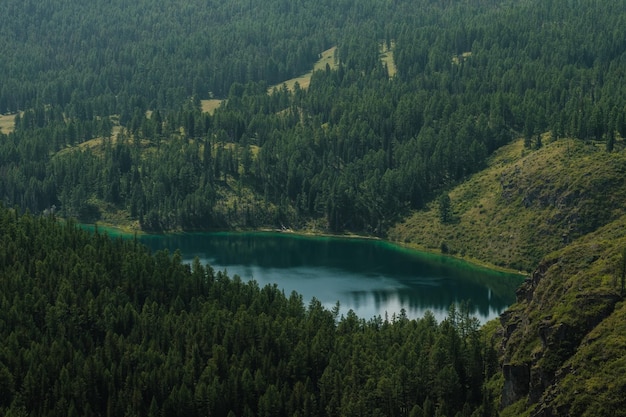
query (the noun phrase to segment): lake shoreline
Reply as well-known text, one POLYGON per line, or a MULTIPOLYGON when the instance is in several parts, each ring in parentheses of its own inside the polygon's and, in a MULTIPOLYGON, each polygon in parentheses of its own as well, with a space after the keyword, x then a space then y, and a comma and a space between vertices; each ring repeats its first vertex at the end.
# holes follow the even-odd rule
POLYGON ((399 314, 403 307, 411 318, 421 317, 428 309, 440 319, 445 318, 451 305, 470 301, 473 313, 483 322, 494 318, 515 301, 515 291, 524 278, 516 274, 508 274, 451 257, 416 250, 377 238, 363 239, 360 235, 336 236, 279 231, 271 228, 265 230, 207 233, 174 233, 137 236, 138 242, 147 246, 152 254, 164 250, 178 253, 183 262, 190 264, 196 259, 202 264, 245 281, 254 280, 259 287, 277 284, 287 295, 295 291, 306 300, 318 299, 326 308, 332 308, 339 300, 345 312, 351 309, 360 317, 369 318, 376 315, 399 314))
POLYGON ((414 243, 409 243, 391 240, 377 236, 354 233, 333 233, 326 231, 320 231, 309 228, 302 229, 282 228, 252 228, 230 229, 196 230, 172 230, 157 232, 150 232, 135 228, 131 226, 126 227, 111 223, 99 221, 95 223, 84 223, 84 225, 88 225, 98 229, 111 230, 115 230, 117 235, 121 235, 136 236, 189 234, 196 233, 267 233, 286 234, 295 236, 310 237, 342 238, 351 239, 374 240, 391 244, 413 251, 447 257, 461 261, 480 267, 495 271, 527 277, 529 275, 521 271, 503 267, 481 260, 452 254, 448 254, 414 243))

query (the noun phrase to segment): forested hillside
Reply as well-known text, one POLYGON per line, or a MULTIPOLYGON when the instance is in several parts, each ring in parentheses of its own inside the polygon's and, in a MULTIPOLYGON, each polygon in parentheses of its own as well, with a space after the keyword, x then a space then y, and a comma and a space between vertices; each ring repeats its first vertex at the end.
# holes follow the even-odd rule
POLYGON ((300 415, 478 416, 509 415, 623 415, 623 301, 626 270, 623 170, 626 124, 626 3, 622 1, 570 0, 472 0, 468 1, 350 0, 309 2, 303 0, 155 1, 2 0, 0 8, 0 203, 0 287, 0 415, 300 415), (199 263, 184 265, 177 253, 148 254, 141 244, 78 231, 71 218, 84 222, 100 221, 150 231, 273 227, 355 232, 384 236, 507 267, 534 271, 501 321, 480 329, 463 308, 452 309, 448 320, 394 318, 365 321, 351 314, 342 317, 300 297, 225 275, 199 263), (288 88, 281 83, 311 70, 322 52, 336 46, 333 64, 314 72, 307 86, 288 88), (202 111, 201 100, 220 99, 222 104, 210 113, 202 111))
POLYGON ((0 13, 6 22, 0 35, 1 54, 0 112, 17 112, 15 131, 0 138, 0 195, 5 204, 39 213, 53 207, 64 216, 137 225, 145 230, 204 229, 273 226, 300 228, 312 225, 334 231, 350 230, 381 235, 410 209, 419 208, 450 185, 483 167, 487 156, 518 134, 525 136, 528 147, 541 146, 539 133, 605 142, 609 151, 626 132, 624 77, 625 30, 623 4, 604 7, 592 1, 462 2, 347 1, 324 4, 301 2, 177 2, 147 0, 126 4, 91 5, 84 2, 2 2, 0 13), (279 87, 268 95, 268 86, 310 69, 320 53, 335 44, 337 65, 314 73, 308 89, 279 87), (378 55, 382 44, 391 49, 397 71, 392 78, 378 55), (212 97, 226 99, 212 115, 200 112, 200 100, 212 97))
POLYGON ((134 240, 112 240, 100 233, 89 234, 70 222, 62 225, 51 217, 35 217, 0 208, 0 413, 4 416, 231 416, 313 416, 322 415, 385 416, 456 415, 492 415, 491 392, 484 387, 485 380, 497 371, 497 355, 494 345, 463 306, 451 308, 448 318, 438 324, 431 313, 420 320, 410 320, 402 313, 388 321, 379 317, 366 321, 349 312, 345 317, 326 309, 315 299, 305 302, 296 292, 288 296, 275 286, 263 286, 226 275, 196 261, 191 265, 183 264, 179 253, 158 252, 152 255, 134 240))

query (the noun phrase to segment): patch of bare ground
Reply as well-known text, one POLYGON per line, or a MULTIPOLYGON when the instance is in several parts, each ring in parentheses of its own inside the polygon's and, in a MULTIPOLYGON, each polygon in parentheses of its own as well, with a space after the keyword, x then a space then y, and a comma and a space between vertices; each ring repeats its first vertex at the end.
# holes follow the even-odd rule
POLYGON ((298 77, 293 78, 284 82, 270 87, 267 92, 271 93, 275 89, 280 89, 284 84, 289 91, 293 91, 297 82, 302 89, 306 89, 309 87, 311 78, 313 73, 318 70, 324 70, 328 64, 331 69, 337 68, 337 64, 335 58, 335 52, 337 48, 336 46, 321 52, 319 60, 314 65, 313 70, 310 71, 298 77))

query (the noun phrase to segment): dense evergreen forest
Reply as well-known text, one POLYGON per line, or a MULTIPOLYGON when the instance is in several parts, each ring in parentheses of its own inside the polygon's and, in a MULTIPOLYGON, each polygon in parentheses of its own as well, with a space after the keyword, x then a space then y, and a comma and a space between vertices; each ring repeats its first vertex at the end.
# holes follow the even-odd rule
POLYGON ((132 239, 112 239, 100 233, 90 234, 68 222, 62 225, 52 217, 35 217, 0 208, 0 414, 4 416, 268 416, 373 416, 492 415, 491 397, 483 382, 497 370, 497 351, 464 306, 451 307, 448 318, 437 324, 432 314, 418 320, 409 320, 402 313, 387 320, 379 317, 366 321, 349 312, 345 317, 324 308, 316 298, 307 303, 296 293, 286 295, 274 285, 261 288, 254 281, 246 282, 195 262, 191 265, 181 263, 180 253, 152 253, 132 239))
MULTIPOLYGON (((182 263, 179 253, 150 253, 138 243, 80 231, 71 218, 135 225, 144 230, 194 230, 271 227, 315 228, 382 235, 405 214, 436 199, 449 205, 447 188, 483 167, 489 155, 515 137, 524 137, 526 149, 542 147, 542 140, 567 137, 604 146, 607 153, 622 149, 626 130, 626 2, 586 0, 320 0, 184 0, 88 1, 68 0, 3 0, 0 4, 0 116, 13 122, 0 133, 0 416, 84 415, 407 416, 495 416, 498 357, 487 328, 481 329, 463 306, 453 306, 447 319, 438 324, 430 314, 416 321, 400 316, 367 320, 324 309, 320 303, 212 270, 210 266, 182 263), (288 88, 282 82, 311 70, 322 52, 337 46, 333 63, 313 73, 309 84, 288 88), (222 99, 216 111, 203 111, 202 101, 222 99), (393 68, 380 56, 391 53, 393 68)), ((442 209, 441 222, 452 222, 454 217, 442 209)))
POLYGON ((452 184, 484 166, 486 156, 515 136, 524 135, 528 147, 539 147, 546 131, 554 140, 565 135, 587 141, 603 141, 611 152, 626 134, 625 105, 626 5, 613 1, 610 7, 591 0, 433 2, 429 1, 252 1, 204 2, 196 1, 78 2, 6 0, 0 6, 4 22, 0 31, 0 113, 17 112, 14 131, 0 135, 0 199, 9 207, 17 206, 38 214, 50 209, 88 222, 105 217, 111 222, 132 222, 146 230, 250 228, 261 227, 318 227, 333 231, 350 230, 381 235, 410 209, 422 207, 452 184), (314 73, 307 88, 288 89, 279 83, 311 68, 321 52, 336 44, 335 64, 314 73), (201 99, 224 98, 221 106, 212 114, 201 111, 201 99), (380 56, 381 49, 390 49, 395 63, 393 75, 380 56))

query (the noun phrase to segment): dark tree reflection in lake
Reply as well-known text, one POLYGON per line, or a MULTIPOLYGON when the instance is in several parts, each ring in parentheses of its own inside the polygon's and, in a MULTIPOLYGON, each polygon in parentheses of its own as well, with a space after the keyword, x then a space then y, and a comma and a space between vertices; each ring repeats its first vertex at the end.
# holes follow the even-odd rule
POLYGON ((288 296, 294 290, 301 294, 306 304, 314 297, 330 310, 339 300, 341 308, 340 313, 345 315, 350 308, 360 317, 368 319, 379 315, 390 319, 404 308, 409 318, 421 317, 428 309, 439 319, 445 318, 450 305, 455 302, 470 301, 474 314, 482 323, 496 317, 515 300, 515 291, 523 277, 478 267, 452 258, 419 252, 376 240, 328 237, 307 237, 284 233, 194 233, 190 234, 145 235, 138 238, 153 250, 167 249, 173 251, 179 248, 186 262, 198 257, 203 264, 209 264, 216 270, 226 270, 230 276, 239 275, 243 280, 255 279, 261 287, 275 282, 288 296))

